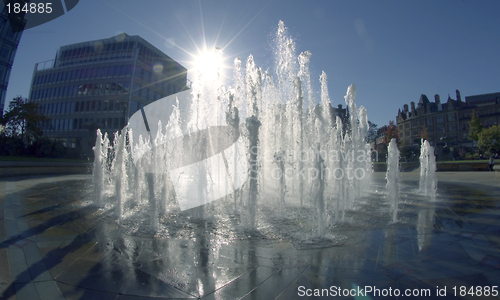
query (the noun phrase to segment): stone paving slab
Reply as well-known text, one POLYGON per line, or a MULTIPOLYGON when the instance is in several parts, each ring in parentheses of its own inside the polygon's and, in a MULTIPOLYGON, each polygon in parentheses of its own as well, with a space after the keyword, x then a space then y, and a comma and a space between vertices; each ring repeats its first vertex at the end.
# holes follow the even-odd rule
MULTIPOLYGON (((262 238, 259 233, 226 232, 206 227, 201 234, 192 228, 180 228, 173 234, 153 236, 149 233, 127 233, 110 211, 85 204, 91 176, 77 175, 54 177, 21 178, 0 181, 0 299, 250 299, 298 299, 301 288, 334 291, 339 288, 354 289, 370 286, 380 289, 430 289, 435 295, 436 286, 447 286, 447 299, 457 298, 449 290, 454 286, 491 286, 500 283, 500 204, 497 198, 500 181, 486 172, 467 172, 468 177, 461 173, 438 173, 439 185, 444 200, 434 204, 419 200, 403 201, 401 205, 408 211, 397 224, 374 219, 374 226, 360 227, 342 224, 344 241, 336 246, 318 247, 319 241, 308 246, 299 246, 292 240, 262 238)), ((419 180, 416 172, 402 174, 402 181, 413 182, 419 180)), ((368 211, 358 214, 371 219, 377 212, 368 211)), ((331 300, 331 295, 314 298, 331 300)), ((341 300, 354 297, 338 295, 341 300)), ((385 298, 371 294, 372 299, 385 298)))

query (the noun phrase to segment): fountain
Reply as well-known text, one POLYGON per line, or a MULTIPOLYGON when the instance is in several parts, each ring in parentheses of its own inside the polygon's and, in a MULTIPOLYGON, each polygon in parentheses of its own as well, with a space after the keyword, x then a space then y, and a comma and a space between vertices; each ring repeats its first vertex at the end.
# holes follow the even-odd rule
POLYGON ((387 182, 386 186, 387 192, 387 197, 391 206, 392 216, 392 222, 397 222, 397 215, 399 196, 399 177, 398 179, 399 171, 399 151, 397 147, 396 139, 392 138, 388 146, 388 154, 387 167, 386 178, 387 182))
POLYGON ((427 140, 422 139, 421 142, 420 168, 420 173, 419 190, 422 195, 430 197, 431 199, 435 199, 437 186, 436 167, 436 162, 434 153, 434 149, 427 140))
POLYGON ((105 175, 105 164, 107 161, 108 150, 108 145, 103 143, 108 141, 107 135, 102 136, 101 132, 98 128, 97 133, 97 138, 96 143, 93 149, 94 151, 93 179, 94 193, 94 197, 95 201, 98 206, 102 206, 102 194, 103 182, 105 175), (104 153, 102 149, 105 149, 104 153))
MULTIPOLYGON (((326 73, 320 75, 321 90, 320 99, 314 99, 308 65, 312 53, 306 52, 296 55, 294 42, 289 36, 283 22, 279 22, 276 38, 276 74, 257 68, 251 54, 243 68, 241 59, 235 59, 233 81, 229 84, 225 82, 220 69, 215 70, 216 76, 205 77, 201 74, 196 74, 192 89, 155 101, 134 114, 125 129, 115 135, 113 145, 98 130, 95 151, 94 183, 97 203, 114 211, 122 226, 128 226, 131 232, 145 223, 154 232, 168 234, 170 226, 181 219, 188 223, 194 220, 209 220, 248 230, 272 230, 277 222, 291 222, 293 226, 288 229, 282 227, 271 234, 293 236, 307 240, 311 238, 336 239, 330 230, 346 221, 346 213, 360 208, 359 200, 367 201, 372 192, 370 188, 372 166, 370 145, 366 143, 368 120, 366 110, 355 103, 356 91, 354 84, 348 87, 344 102, 349 110, 349 118, 343 119, 331 113, 326 73)), ((392 220, 396 222, 397 210, 397 165, 398 155, 395 143, 391 143, 388 183, 391 196, 392 220)))

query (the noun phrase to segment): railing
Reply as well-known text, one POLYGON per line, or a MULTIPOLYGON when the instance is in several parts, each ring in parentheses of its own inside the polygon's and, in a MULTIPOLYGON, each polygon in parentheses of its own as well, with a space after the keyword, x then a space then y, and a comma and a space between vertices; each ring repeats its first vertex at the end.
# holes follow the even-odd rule
POLYGON ((50 69, 54 68, 55 66, 56 61, 54 60, 46 60, 48 61, 41 62, 36 64, 36 71, 38 71, 50 69))

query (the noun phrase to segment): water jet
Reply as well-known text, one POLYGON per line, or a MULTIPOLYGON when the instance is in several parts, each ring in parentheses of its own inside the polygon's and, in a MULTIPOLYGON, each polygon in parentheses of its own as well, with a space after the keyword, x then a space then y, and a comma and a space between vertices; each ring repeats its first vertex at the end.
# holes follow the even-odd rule
MULTIPOLYGON (((234 74, 231 83, 217 71, 208 78, 196 73, 192 89, 155 101, 134 114, 121 134, 116 134, 112 144, 98 130, 95 151, 94 183, 96 194, 96 203, 116 209, 118 219, 131 219, 147 212, 152 232, 168 232, 172 217, 188 223, 197 220, 220 221, 233 227, 228 230, 264 230, 278 236, 294 236, 295 240, 309 240, 313 237, 320 237, 330 241, 325 244, 335 244, 340 237, 333 232, 344 222, 353 222, 352 218, 346 218, 347 213, 358 210, 373 197, 378 197, 371 188, 372 161, 371 148, 367 142, 368 120, 366 109, 355 104, 356 90, 354 84, 348 87, 344 101, 349 110, 349 119, 333 115, 327 85, 327 75, 323 72, 320 77, 321 90, 320 99, 314 99, 308 65, 311 54, 307 51, 296 56, 294 41, 289 37, 285 25, 280 21, 276 38, 276 71, 274 75, 256 66, 251 55, 243 68, 240 58, 234 61, 234 74), (293 223, 288 232, 275 222, 293 223)), ((391 200, 392 222, 396 220, 397 200, 391 200)), ((425 169, 432 170, 432 157, 425 153, 425 169)), ((397 168, 398 154, 391 155, 390 169, 397 168)), ((391 180, 391 186, 397 195, 397 185, 391 180)), ((426 171, 426 178, 433 177, 432 172, 426 171)))

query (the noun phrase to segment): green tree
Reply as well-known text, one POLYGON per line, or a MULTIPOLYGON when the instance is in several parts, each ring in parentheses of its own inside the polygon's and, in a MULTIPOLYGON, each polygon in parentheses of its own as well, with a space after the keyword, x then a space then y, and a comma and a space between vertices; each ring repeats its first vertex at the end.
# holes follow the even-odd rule
POLYGON ((488 151, 491 153, 495 153, 500 152, 500 125, 496 125, 487 129, 483 129, 479 135, 478 143, 478 147, 484 151, 488 151))
POLYGON ((11 137, 19 137, 25 144, 30 145, 34 141, 39 139, 42 136, 43 132, 41 128, 41 122, 49 119, 42 113, 39 103, 31 102, 25 98, 18 96, 11 101, 8 109, 2 118, 0 123, 5 126, 4 135, 11 137))
POLYGON ((473 141, 478 141, 479 139, 480 133, 482 132, 483 128, 482 123, 481 125, 480 120, 475 110, 473 110, 471 120, 469 123, 469 133, 468 138, 473 141))
POLYGON ((377 137, 378 125, 368 120, 369 128, 367 135, 367 141, 370 142, 375 142, 375 141, 377 137))

